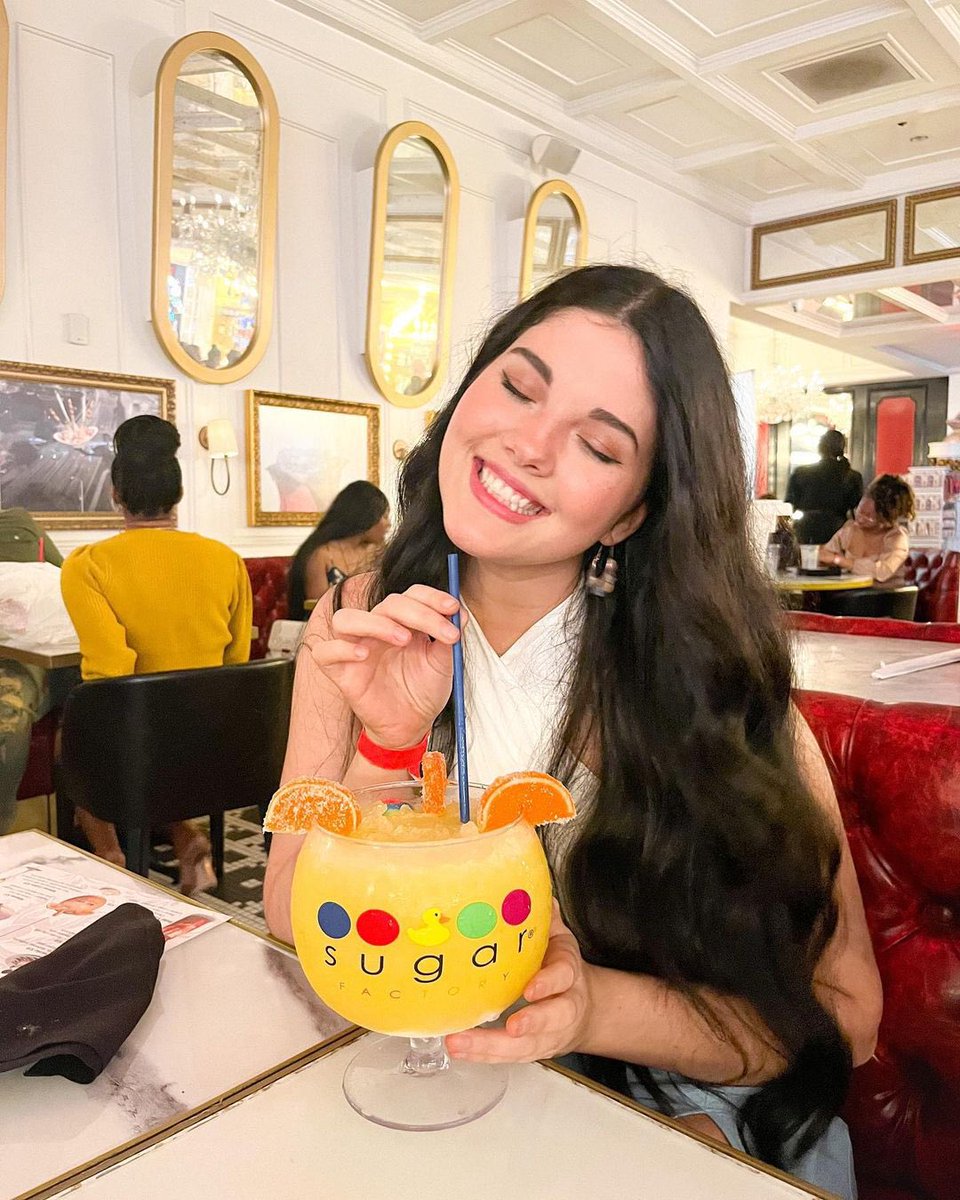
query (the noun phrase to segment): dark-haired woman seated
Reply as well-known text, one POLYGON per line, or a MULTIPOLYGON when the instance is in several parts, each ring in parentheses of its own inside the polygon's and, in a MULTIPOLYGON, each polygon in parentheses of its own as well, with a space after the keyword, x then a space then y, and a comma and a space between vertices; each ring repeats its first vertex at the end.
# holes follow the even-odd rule
MULTIPOLYGON (((470 776, 481 782, 520 768, 547 768, 567 779, 578 798, 578 817, 546 838, 559 904, 546 957, 504 1029, 479 1028, 446 1038, 452 1056, 481 1061, 529 1061, 574 1053, 589 1071, 711 1134, 851 1200, 855 1193, 849 1137, 838 1116, 853 1065, 871 1057, 882 997, 858 887, 828 773, 812 735, 791 706, 790 660, 774 597, 747 547, 744 463, 726 367, 705 319, 690 298, 646 271, 601 265, 565 274, 496 323, 461 385, 402 468, 398 529, 376 573, 326 596, 311 619, 299 664, 285 776, 332 775, 357 788, 400 778, 356 750, 359 731, 381 747, 412 752, 424 738, 451 754, 452 599, 444 590, 448 550, 462 553, 470 776)), ((290 939, 290 890, 301 837, 274 834, 265 888, 267 916, 273 931, 290 939)))
MULTIPOLYGON (((181 441, 174 425, 146 415, 132 418, 119 426, 114 439, 116 454, 111 469, 115 503, 123 514, 124 530, 116 536, 76 549, 63 564, 61 583, 64 599, 80 639, 82 678, 86 679, 215 666, 249 660, 253 596, 243 559, 222 543, 176 528, 176 506, 182 498, 182 475, 176 453, 181 441)), ((186 893, 215 886, 208 839, 188 821, 167 827, 180 865, 180 889, 186 893)), ((114 826, 77 808, 77 821, 97 854, 114 862, 124 862, 114 826)))
POLYGON ((339 492, 317 526, 298 549, 293 559, 288 577, 288 615, 291 620, 306 620, 305 601, 319 599, 328 589, 348 577, 369 568, 384 544, 389 528, 389 501, 380 489, 367 481, 354 481, 339 492))
POLYGON ((903 585, 905 564, 909 551, 909 539, 901 523, 915 517, 915 500, 911 486, 898 476, 884 473, 872 482, 857 506, 853 519, 848 520, 819 550, 819 561, 824 564, 838 566, 855 574, 871 576, 877 586, 891 588, 903 585))

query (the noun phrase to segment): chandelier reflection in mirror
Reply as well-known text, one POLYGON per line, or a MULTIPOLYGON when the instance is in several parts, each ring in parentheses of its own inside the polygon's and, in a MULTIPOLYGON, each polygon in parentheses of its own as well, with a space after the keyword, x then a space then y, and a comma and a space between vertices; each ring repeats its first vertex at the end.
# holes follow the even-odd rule
POLYGON ((852 399, 849 393, 824 391, 824 377, 817 369, 807 374, 798 364, 790 367, 779 364, 757 374, 755 388, 757 422, 769 424, 803 421, 814 422, 849 433, 852 408, 852 399))
POLYGON ((225 56, 211 52, 190 56, 181 71, 176 84, 174 150, 173 209, 170 268, 168 277, 169 319, 179 342, 192 358, 214 369, 234 364, 248 349, 255 327, 258 296, 257 263, 262 136, 260 108, 249 80, 225 56))
POLYGON ((172 46, 162 66, 158 86, 157 171, 155 202, 154 322, 166 352, 192 377, 209 382, 228 382, 250 371, 262 355, 269 326, 276 191, 276 110, 271 89, 257 63, 239 44, 215 34, 194 34, 172 46))

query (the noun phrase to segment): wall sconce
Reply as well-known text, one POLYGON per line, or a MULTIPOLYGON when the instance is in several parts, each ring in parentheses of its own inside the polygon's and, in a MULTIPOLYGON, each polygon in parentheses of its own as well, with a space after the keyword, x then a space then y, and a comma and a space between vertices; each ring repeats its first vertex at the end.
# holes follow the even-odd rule
POLYGON ((230 485, 229 459, 238 456, 238 447, 233 427, 230 419, 215 419, 200 429, 198 436, 200 444, 210 455, 210 471, 211 485, 215 493, 222 496, 228 492, 230 485), (226 474, 226 484, 222 491, 217 488, 214 477, 215 460, 224 459, 226 474))

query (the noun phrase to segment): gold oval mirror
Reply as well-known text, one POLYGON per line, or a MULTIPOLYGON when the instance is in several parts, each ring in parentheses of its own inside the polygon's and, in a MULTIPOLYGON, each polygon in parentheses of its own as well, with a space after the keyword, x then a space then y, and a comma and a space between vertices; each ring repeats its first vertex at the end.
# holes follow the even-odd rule
POLYGON ((156 99, 152 315, 156 333, 166 353, 186 374, 202 382, 229 383, 246 375, 260 361, 267 344, 271 322, 275 248, 279 122, 274 93, 260 65, 238 42, 219 34, 204 31, 180 39, 166 54, 159 70, 156 99))
POLYGON ((531 197, 526 214, 520 274, 520 299, 524 298, 562 271, 584 265, 587 256, 588 230, 584 206, 577 192, 566 181, 551 179, 542 184, 531 197))
POLYGON ((366 344, 367 365, 373 380, 385 400, 402 407, 418 407, 430 401, 441 386, 447 356, 459 201, 459 180, 448 146, 432 128, 419 122, 405 122, 391 130, 380 145, 375 166, 366 344))

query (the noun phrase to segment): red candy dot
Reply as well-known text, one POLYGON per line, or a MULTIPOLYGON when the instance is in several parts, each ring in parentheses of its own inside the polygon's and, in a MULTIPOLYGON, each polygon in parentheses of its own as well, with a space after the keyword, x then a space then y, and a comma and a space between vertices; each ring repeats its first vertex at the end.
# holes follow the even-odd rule
POLYGON ((368 944, 376 946, 386 946, 395 941, 399 934, 399 925, 396 919, 390 914, 381 910, 366 910, 356 920, 356 931, 360 938, 368 944))
POLYGON ((504 899, 501 909, 503 920, 508 924, 514 926, 519 925, 525 921, 531 912, 532 903, 530 896, 525 890, 517 889, 508 894, 504 899))

